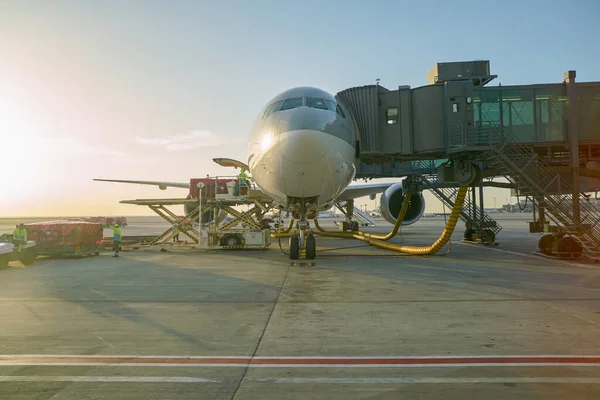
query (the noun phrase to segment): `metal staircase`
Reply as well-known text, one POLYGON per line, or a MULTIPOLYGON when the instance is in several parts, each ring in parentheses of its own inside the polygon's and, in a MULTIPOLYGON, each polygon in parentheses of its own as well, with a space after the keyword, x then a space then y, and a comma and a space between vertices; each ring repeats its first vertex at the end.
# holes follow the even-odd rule
MULTIPOLYGON (((461 220, 466 224, 465 239, 484 242, 485 243, 494 243, 496 235, 502 230, 501 226, 484 211, 473 203, 470 196, 466 196, 464 202, 460 215, 461 220)), ((428 189, 441 201, 450 209, 453 207, 456 196, 458 192, 458 188, 450 188, 440 187, 438 180, 437 168, 428 161, 414 161, 415 170, 420 171, 419 181, 428 189)))
MULTIPOLYGON (((486 129, 487 139, 491 149, 484 154, 485 158, 494 164, 501 174, 509 176, 516 181, 521 194, 530 195, 539 206, 541 201, 547 212, 547 216, 560 228, 559 237, 555 243, 549 243, 554 249, 554 253, 561 255, 571 254, 575 256, 582 251, 589 257, 595 260, 600 260, 600 213, 595 206, 589 203, 584 195, 579 194, 580 214, 580 221, 577 223, 573 203, 573 189, 569 179, 556 172, 547 164, 529 147, 519 144, 519 139, 501 127, 493 129, 486 129), (568 236, 576 237, 581 247, 579 249, 577 242, 568 236), (560 238, 564 234, 567 239, 560 238)), ((544 251, 540 240, 540 249, 544 251)))
MULTIPOLYGON (((367 226, 375 226, 376 222, 373 218, 359 208, 355 206, 353 210, 353 215, 354 219, 360 221, 360 225, 367 226)), ((345 209, 347 203, 344 201, 337 204, 337 208, 344 213, 345 209)))

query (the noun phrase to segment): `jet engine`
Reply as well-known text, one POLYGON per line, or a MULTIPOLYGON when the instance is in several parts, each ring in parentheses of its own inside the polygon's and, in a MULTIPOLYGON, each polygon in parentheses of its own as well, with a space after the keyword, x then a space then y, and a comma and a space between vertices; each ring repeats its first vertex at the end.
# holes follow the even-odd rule
MULTIPOLYGON (((402 190, 402 183, 398 183, 391 186, 382 194, 380 202, 380 208, 382 216, 390 223, 394 224, 401 210, 405 195, 402 190)), ((417 194, 412 194, 408 209, 403 221, 402 225, 408 225, 412 224, 420 219, 424 213, 425 207, 425 202, 421 191, 417 194)))
MULTIPOLYGON (((198 205, 197 201, 195 204, 185 204, 184 208, 184 212, 186 217, 190 215, 198 206, 198 205)), ((210 211, 210 210, 203 213, 203 218, 202 220, 204 224, 207 224, 213 221, 214 217, 210 211)), ((185 199, 189 199, 192 198, 188 195, 185 199)), ((198 221, 198 218, 195 218, 194 221, 198 221)), ((223 214, 220 211, 219 214, 223 214)))

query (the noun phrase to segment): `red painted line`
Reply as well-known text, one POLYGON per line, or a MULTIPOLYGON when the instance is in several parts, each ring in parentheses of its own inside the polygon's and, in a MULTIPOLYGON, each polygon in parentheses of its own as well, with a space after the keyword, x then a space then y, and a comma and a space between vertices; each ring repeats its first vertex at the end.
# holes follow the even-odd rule
POLYGON ((358 359, 346 358, 328 358, 324 359, 306 358, 272 359, 255 358, 249 363, 255 365, 269 365, 292 364, 303 365, 307 364, 318 365, 397 365, 434 364, 438 365, 451 364, 510 364, 521 363, 536 364, 555 363, 568 364, 573 363, 600 364, 600 357, 529 357, 517 356, 515 357, 470 357, 438 358, 434 357, 428 358, 365 358, 358 359))
POLYGON ((319 366, 336 365, 368 366, 373 365, 438 365, 501 364, 579 364, 600 365, 600 356, 488 356, 426 357, 254 357, 203 357, 199 356, 181 357, 157 356, 89 356, 53 355, 49 356, 39 355, 0 355, 0 365, 8 365, 21 363, 36 364, 50 364, 54 363, 67 364, 80 364, 84 363, 105 364, 131 364, 142 365, 147 364, 184 365, 188 364, 219 365, 245 365, 268 366, 287 365, 292 366, 315 365, 319 366))

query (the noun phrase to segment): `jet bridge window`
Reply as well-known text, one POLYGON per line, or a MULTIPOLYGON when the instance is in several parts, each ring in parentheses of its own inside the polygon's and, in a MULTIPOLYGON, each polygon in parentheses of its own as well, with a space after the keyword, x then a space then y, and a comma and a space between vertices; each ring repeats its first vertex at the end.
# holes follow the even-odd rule
POLYGON ((286 110, 297 108, 302 106, 302 98, 295 98, 291 99, 286 99, 280 109, 281 111, 286 110))
POLYGON ((398 122, 398 108, 396 107, 388 107, 386 111, 386 120, 388 125, 397 124, 398 122))
POLYGON ((319 109, 328 110, 328 108, 324 100, 323 99, 308 97, 306 99, 306 103, 307 107, 311 108, 315 108, 319 109))

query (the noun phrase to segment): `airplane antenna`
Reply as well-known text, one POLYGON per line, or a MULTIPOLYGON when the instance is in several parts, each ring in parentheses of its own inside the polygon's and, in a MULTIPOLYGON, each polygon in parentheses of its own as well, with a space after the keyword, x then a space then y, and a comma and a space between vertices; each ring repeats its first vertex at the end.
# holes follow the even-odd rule
POLYGON ((376 86, 379 86, 380 78, 376 78, 376 86))

